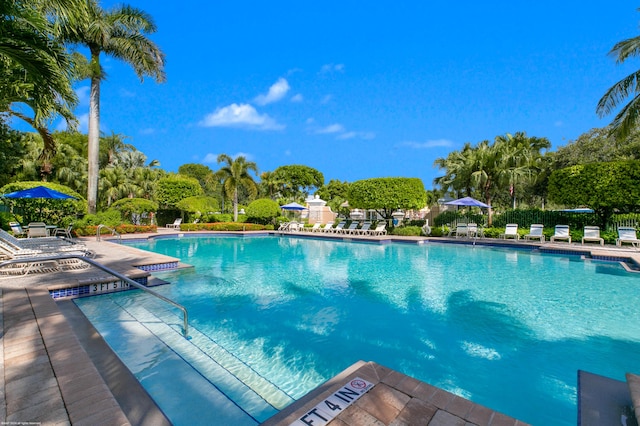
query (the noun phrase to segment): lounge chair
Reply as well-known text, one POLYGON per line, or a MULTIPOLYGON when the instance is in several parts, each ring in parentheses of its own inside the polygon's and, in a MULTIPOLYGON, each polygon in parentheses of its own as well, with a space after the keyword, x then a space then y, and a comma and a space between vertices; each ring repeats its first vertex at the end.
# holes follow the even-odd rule
POLYGON ((36 238, 47 237, 49 236, 45 222, 33 222, 28 224, 28 229, 27 234, 28 238, 36 238))
POLYGON ((286 231, 288 229, 290 222, 284 222, 280 223, 279 228, 278 226, 278 231, 286 231))
POLYGON ((482 227, 480 227, 475 223, 469 223, 467 227, 467 236, 471 238, 484 238, 484 233, 482 227))
POLYGON ((518 232, 518 224, 507 224, 505 230, 505 232, 501 234, 500 235, 499 237, 503 239, 514 238, 515 240, 519 240, 520 236, 518 232))
POLYGON ((349 226, 350 227, 341 229, 340 233, 345 234, 351 234, 356 232, 359 224, 357 221, 353 221, 349 226))
POLYGON ((326 223, 324 227, 320 228, 318 232, 329 233, 333 232, 333 223, 326 223))
POLYGON ((346 221, 341 221, 336 227, 332 229, 332 232, 335 233, 342 233, 342 231, 345 225, 346 225, 346 221))
POLYGON ((382 221, 377 224, 376 229, 368 231, 368 235, 375 236, 386 235, 387 233, 386 228, 386 224, 388 224, 384 221, 382 221))
POLYGON ((619 247, 626 243, 631 245, 636 248, 640 247, 640 240, 638 240, 635 227, 618 227, 618 237, 616 240, 616 245, 619 247))
POLYGON ((544 226, 541 224, 532 224, 530 227, 529 233, 524 236, 525 240, 539 239, 541 243, 545 241, 545 237, 543 234, 544 226))
POLYGON ((91 253, 84 244, 79 242, 57 237, 45 237, 33 239, 17 239, 0 228, 0 242, 5 251, 16 252, 12 254, 27 255, 36 254, 40 252, 51 254, 57 252, 68 252, 91 253), (24 253, 19 251, 24 250, 24 253))
POLYGON ((461 227, 461 232, 462 230, 462 229, 466 230, 467 228, 467 224, 465 223, 457 223, 455 227, 452 227, 447 235, 449 237, 456 236, 458 228, 461 227))
POLYGON ((358 229, 354 232, 359 235, 363 235, 368 234, 371 226, 372 225, 371 222, 364 222, 361 228, 358 229))
POLYGON ((312 227, 308 228, 307 227, 303 228, 304 231, 311 232, 317 232, 320 230, 321 224, 321 223, 317 222, 319 223, 315 223, 312 227))
POLYGON ((180 226, 182 222, 182 218, 176 218, 173 224, 166 224, 165 227, 171 229, 180 229, 180 226))
POLYGON ((604 246, 604 239, 600 237, 600 230, 598 226, 585 226, 581 244, 584 245, 585 242, 598 242, 602 246, 604 246))
POLYGON ((12 230, 14 236, 18 237, 21 236, 26 235, 26 232, 18 222, 9 222, 10 229, 12 230))
POLYGON ((571 241, 571 238, 568 225, 556 225, 555 228, 554 235, 550 238, 550 242, 554 242, 557 240, 567 240, 570 245, 571 241))
POLYGON ((456 238, 461 237, 468 237, 469 235, 469 229, 468 224, 463 224, 461 223, 456 226, 454 235, 456 238))

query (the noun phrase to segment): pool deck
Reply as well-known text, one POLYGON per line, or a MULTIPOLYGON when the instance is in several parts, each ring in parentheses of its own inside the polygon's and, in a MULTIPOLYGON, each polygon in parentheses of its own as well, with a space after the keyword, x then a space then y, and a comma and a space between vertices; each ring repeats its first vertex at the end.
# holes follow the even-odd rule
MULTIPOLYGON (((100 336, 80 321, 76 321, 63 306, 66 302, 55 302, 49 294, 49 290, 108 278, 104 272, 91 266, 87 268, 21 276, 0 276, 0 325, 3 334, 0 349, 0 417, 3 422, 38 422, 42 424, 113 425, 137 424, 154 426, 169 423, 162 413, 141 389, 135 389, 135 382, 113 354, 104 354, 106 346, 100 336)), ((324 384, 267 421, 266 425, 289 424, 325 424, 318 417, 311 423, 299 420, 349 380, 359 376, 375 386, 331 421, 331 425, 408 425, 417 424, 440 425, 520 425, 524 423, 372 362, 360 362, 324 384)), ((146 278, 149 274, 136 266, 174 262, 178 259, 140 251, 131 247, 88 238, 83 240, 96 255, 93 260, 131 278, 146 278)), ((561 243, 529 243, 508 241, 507 245, 515 247, 534 246, 553 253, 586 252, 597 258, 610 259, 628 258, 640 266, 640 252, 628 247, 623 248, 561 243)), ((326 235, 310 233, 295 233, 300 236, 385 242, 398 241, 417 244, 430 240, 422 237, 366 237, 351 235, 326 235)), ((484 245, 505 242, 498 240, 471 240, 438 238, 434 241, 484 245)), ((132 238, 189 233, 161 229, 158 234, 133 235, 132 238)))

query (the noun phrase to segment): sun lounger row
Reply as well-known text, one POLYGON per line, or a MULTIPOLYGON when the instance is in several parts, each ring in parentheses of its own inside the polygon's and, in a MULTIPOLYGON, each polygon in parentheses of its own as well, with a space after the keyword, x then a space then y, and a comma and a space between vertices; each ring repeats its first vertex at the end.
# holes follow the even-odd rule
MULTIPOLYGON (((636 248, 640 248, 640 241, 637 236, 635 227, 618 227, 618 237, 615 244, 620 247, 624 244, 630 244, 636 248)), ((605 241, 600 235, 600 228, 597 226, 585 226, 581 243, 590 242, 598 243, 603 246, 605 241)), ((556 225, 554 229, 554 235, 550 237, 550 242, 563 241, 571 243, 572 239, 568 225, 556 225)), ((545 242, 545 237, 543 233, 544 226, 541 224, 532 224, 528 234, 524 235, 524 240, 528 241, 537 239, 541 242, 545 242)), ((505 233, 500 234, 500 238, 505 239, 512 238, 516 240, 520 239, 517 224, 506 224, 505 233)))
POLYGON ((386 235, 386 222, 380 221, 374 229, 371 229, 372 223, 370 222, 364 222, 360 228, 359 226, 359 222, 355 221, 345 228, 347 221, 343 221, 334 226, 333 223, 328 223, 323 226, 317 222, 312 228, 306 228, 301 224, 290 222, 284 223, 277 229, 280 231, 294 231, 292 232, 302 231, 316 233, 340 234, 351 235, 366 235, 371 236, 386 235))
POLYGON ((6 256, 14 258, 19 257, 40 256, 45 255, 49 256, 53 254, 62 253, 73 253, 85 255, 90 255, 91 253, 83 243, 72 241, 68 239, 57 237, 43 237, 35 239, 18 239, 0 228, 0 249, 6 256))

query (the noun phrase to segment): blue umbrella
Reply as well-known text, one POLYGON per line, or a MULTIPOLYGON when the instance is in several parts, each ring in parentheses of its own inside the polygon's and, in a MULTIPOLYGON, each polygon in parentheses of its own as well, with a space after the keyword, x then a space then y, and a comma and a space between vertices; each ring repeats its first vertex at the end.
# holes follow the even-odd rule
POLYGON ((300 211, 308 209, 306 207, 294 202, 284 205, 283 204, 280 208, 284 210, 295 211, 300 211))
POLYGON ((463 198, 443 203, 447 205, 465 206, 469 206, 485 208, 490 208, 490 206, 486 204, 471 197, 465 197, 463 198))
POLYGON ((48 188, 44 186, 39 186, 33 188, 17 191, 2 195, 2 196, 6 198, 25 199, 77 199, 77 198, 67 194, 48 188))

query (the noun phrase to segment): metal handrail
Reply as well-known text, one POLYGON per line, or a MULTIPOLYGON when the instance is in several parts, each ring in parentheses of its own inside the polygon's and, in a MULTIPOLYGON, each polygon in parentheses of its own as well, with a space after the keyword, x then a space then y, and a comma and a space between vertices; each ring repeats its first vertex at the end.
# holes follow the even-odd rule
POLYGON ((97 241, 101 241, 101 228, 105 228, 111 231, 112 236, 116 235, 119 241, 120 239, 121 241, 121 235, 113 228, 107 226, 103 224, 99 224, 97 230, 96 239, 97 241))
POLYGON ((121 274, 91 259, 79 254, 62 254, 58 255, 29 257, 7 260, 7 261, 0 262, 0 268, 12 264, 19 263, 38 262, 55 260, 76 259, 86 262, 117 278, 162 300, 181 310, 183 314, 183 336, 188 338, 188 313, 186 308, 178 303, 121 274))

